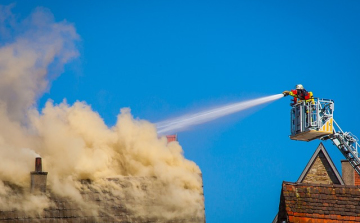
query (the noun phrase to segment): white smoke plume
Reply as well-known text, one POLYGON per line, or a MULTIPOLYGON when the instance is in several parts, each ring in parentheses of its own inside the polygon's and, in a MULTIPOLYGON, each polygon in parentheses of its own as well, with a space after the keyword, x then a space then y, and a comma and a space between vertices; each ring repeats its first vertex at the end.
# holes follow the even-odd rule
MULTIPOLYGON (((116 125, 110 128, 104 122, 101 117, 84 102, 77 102, 69 106, 65 101, 55 106, 50 100, 40 112, 36 110, 36 102, 49 87, 52 79, 61 73, 64 65, 79 55, 76 46, 80 38, 72 24, 65 21, 56 22, 49 10, 42 8, 35 9, 30 16, 19 22, 11 12, 11 6, 0 6, 0 31, 7 34, 0 47, 0 210, 40 211, 52 204, 45 195, 37 196, 26 193, 20 198, 9 185, 28 189, 30 180, 30 171, 34 171, 34 157, 40 155, 43 159, 43 169, 48 172, 48 187, 53 193, 73 200, 81 205, 86 205, 80 194, 80 179, 89 179, 95 181, 98 186, 112 186, 102 179, 109 177, 156 177, 158 184, 151 193, 163 207, 161 211, 155 208, 139 214, 162 215, 166 217, 172 217, 187 211, 192 213, 201 213, 202 189, 200 170, 195 163, 184 158, 182 148, 177 142, 167 143, 166 138, 158 138, 155 125, 143 120, 133 119, 129 109, 123 109, 119 115, 116 125), (189 205, 201 208, 188 210, 189 205)), ((141 199, 145 196, 140 191, 133 190, 132 195, 141 199)), ((115 191, 121 193, 121 189, 113 185, 115 191)))

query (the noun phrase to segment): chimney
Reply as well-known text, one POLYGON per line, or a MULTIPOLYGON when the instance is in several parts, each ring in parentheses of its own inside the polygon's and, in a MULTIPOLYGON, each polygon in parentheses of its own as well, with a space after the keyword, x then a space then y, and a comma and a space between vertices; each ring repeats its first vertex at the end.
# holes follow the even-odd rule
POLYGON ((360 176, 354 169, 351 165, 348 160, 343 160, 341 161, 342 167, 342 177, 346 185, 353 185, 360 186, 360 176))
POLYGON ((167 137, 168 144, 169 143, 173 141, 177 141, 177 134, 173 134, 175 135, 169 135, 165 136, 167 137))
POLYGON ((46 186, 47 176, 48 172, 42 172, 42 162, 41 157, 36 157, 35 160, 35 171, 32 171, 31 174, 31 179, 30 192, 33 193, 45 193, 46 191, 46 186))

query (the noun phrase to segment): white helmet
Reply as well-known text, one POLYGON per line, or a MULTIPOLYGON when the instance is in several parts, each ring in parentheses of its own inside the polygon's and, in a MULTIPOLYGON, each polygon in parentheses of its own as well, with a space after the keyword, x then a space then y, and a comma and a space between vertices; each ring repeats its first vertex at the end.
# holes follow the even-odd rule
POLYGON ((299 85, 295 85, 297 86, 295 87, 297 90, 304 89, 303 85, 301 84, 297 84, 299 85))

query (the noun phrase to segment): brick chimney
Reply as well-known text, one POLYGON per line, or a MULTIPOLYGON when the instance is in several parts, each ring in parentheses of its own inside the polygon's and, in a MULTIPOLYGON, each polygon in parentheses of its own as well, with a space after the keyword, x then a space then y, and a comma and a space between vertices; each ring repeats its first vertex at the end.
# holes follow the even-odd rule
POLYGON ((173 141, 177 141, 177 134, 173 134, 175 135, 169 135, 165 136, 167 137, 168 144, 169 143, 173 141))
POLYGON ((33 171, 29 174, 31 174, 31 179, 30 192, 33 193, 44 193, 46 192, 46 188, 47 176, 48 172, 43 172, 42 169, 42 162, 41 157, 36 157, 35 160, 35 171, 33 171))
POLYGON ((360 186, 360 176, 354 169, 351 165, 348 160, 343 160, 341 161, 342 167, 342 177, 346 185, 353 185, 360 186))

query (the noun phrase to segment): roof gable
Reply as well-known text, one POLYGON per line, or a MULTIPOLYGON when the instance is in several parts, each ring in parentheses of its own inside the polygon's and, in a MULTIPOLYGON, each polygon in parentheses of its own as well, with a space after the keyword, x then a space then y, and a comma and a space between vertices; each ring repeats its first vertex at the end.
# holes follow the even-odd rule
POLYGON ((313 183, 330 184, 334 184, 345 185, 339 173, 330 157, 322 143, 320 143, 318 147, 309 161, 296 183, 313 183))

